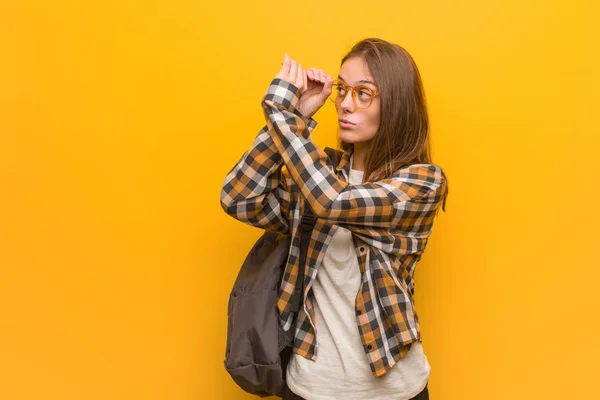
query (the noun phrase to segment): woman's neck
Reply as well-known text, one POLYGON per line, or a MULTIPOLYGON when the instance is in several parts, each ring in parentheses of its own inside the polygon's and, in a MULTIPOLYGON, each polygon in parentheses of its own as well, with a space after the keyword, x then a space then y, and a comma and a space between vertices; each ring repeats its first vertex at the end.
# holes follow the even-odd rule
POLYGON ((364 143, 354 143, 352 169, 357 170, 364 171, 364 160, 370 144, 364 143))

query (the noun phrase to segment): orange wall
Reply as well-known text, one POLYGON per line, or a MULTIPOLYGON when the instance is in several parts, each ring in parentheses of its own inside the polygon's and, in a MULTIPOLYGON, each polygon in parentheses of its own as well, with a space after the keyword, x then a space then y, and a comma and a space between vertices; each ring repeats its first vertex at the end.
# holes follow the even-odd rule
MULTIPOLYGON (((600 104, 598 7, 595 2, 508 1, 493 3, 470 0, 415 2, 382 1, 302 2, 117 1, 5 1, 0 7, 0 331, 0 400, 131 400, 252 399, 236 387, 223 368, 228 294, 240 264, 261 232, 227 216, 218 205, 222 180, 265 123, 259 103, 285 52, 301 62, 336 74, 343 54, 359 39, 373 35, 401 44, 413 55, 422 73, 431 114, 434 159, 451 179, 446 213, 439 214, 429 246, 416 272, 416 301, 431 369, 430 394, 436 400, 476 400, 600 398, 598 357, 599 260, 598 111, 600 104)), ((318 113, 314 141, 322 147, 335 145, 335 112, 329 105, 318 113)))

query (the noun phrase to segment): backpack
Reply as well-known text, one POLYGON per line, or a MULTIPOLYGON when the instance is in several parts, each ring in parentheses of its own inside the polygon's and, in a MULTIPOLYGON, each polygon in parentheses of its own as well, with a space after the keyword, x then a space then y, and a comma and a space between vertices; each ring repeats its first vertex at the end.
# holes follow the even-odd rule
MULTIPOLYGON (((291 241, 291 235, 266 230, 249 252, 239 272, 229 296, 227 341, 224 364, 225 368, 238 386, 247 392, 262 397, 275 396, 282 397, 281 392, 285 385, 286 368, 292 353, 295 324, 286 332, 280 327, 277 303, 280 292, 280 285, 287 262, 291 241)), ((306 254, 311 234, 317 219, 311 208, 307 206, 301 222, 301 237, 299 277, 291 299, 291 309, 296 315, 302 306, 304 287, 304 269, 306 261, 306 254)), ((344 152, 326 146, 325 151, 335 167, 344 152)))

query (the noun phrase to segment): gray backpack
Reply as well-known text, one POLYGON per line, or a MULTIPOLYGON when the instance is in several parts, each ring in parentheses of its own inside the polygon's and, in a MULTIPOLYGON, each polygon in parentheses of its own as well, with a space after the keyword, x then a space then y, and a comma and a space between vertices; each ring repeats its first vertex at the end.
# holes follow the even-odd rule
MULTIPOLYGON (((286 368, 292 352, 295 327, 286 332, 279 326, 279 317, 276 305, 280 291, 280 285, 286 265, 291 242, 290 235, 266 230, 255 244, 247 256, 239 272, 230 295, 228 307, 228 326, 226 350, 224 364, 227 371, 238 386, 247 392, 262 397, 275 396, 282 397, 282 390, 285 385, 286 368)), ((301 220, 301 239, 299 277, 304 277, 304 269, 306 261, 306 251, 312 230, 317 219, 308 205, 301 220)), ((292 312, 296 315, 301 308, 304 285, 303 279, 298 279, 291 301, 292 312)), ((343 152, 326 146, 324 150, 336 167, 343 152)))

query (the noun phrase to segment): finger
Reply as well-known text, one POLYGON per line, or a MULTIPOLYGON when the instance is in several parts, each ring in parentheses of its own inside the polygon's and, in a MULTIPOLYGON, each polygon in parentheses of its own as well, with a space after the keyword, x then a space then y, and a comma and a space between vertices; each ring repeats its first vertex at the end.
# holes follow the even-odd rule
POLYGON ((306 70, 307 77, 312 80, 314 80, 313 68, 309 68, 311 69, 306 70))
POLYGON ((296 78, 297 72, 297 63, 295 60, 291 59, 290 62, 290 67, 289 71, 288 78, 287 80, 291 83, 294 83, 294 79, 296 78))
POLYGON ((323 73, 323 87, 321 93, 323 93, 329 90, 330 91, 331 91, 333 84, 333 80, 326 72, 322 71, 323 73))
POLYGON ((320 76, 319 71, 320 70, 316 69, 314 71, 314 76, 316 81, 320 81, 320 76))
POLYGON ((319 70, 315 68, 313 68, 313 80, 317 81, 318 82, 320 78, 319 75, 319 70))
POLYGON ((304 69, 301 64, 298 64, 298 71, 296 75, 296 82, 298 82, 297 86, 301 89, 304 89, 304 69))
POLYGON ((289 74, 291 61, 289 57, 286 52, 286 54, 284 54, 284 59, 281 70, 281 77, 284 77, 288 75, 289 74))
POLYGON ((304 89, 306 89, 308 87, 307 82, 307 75, 305 71, 303 70, 302 74, 303 84, 304 89))

